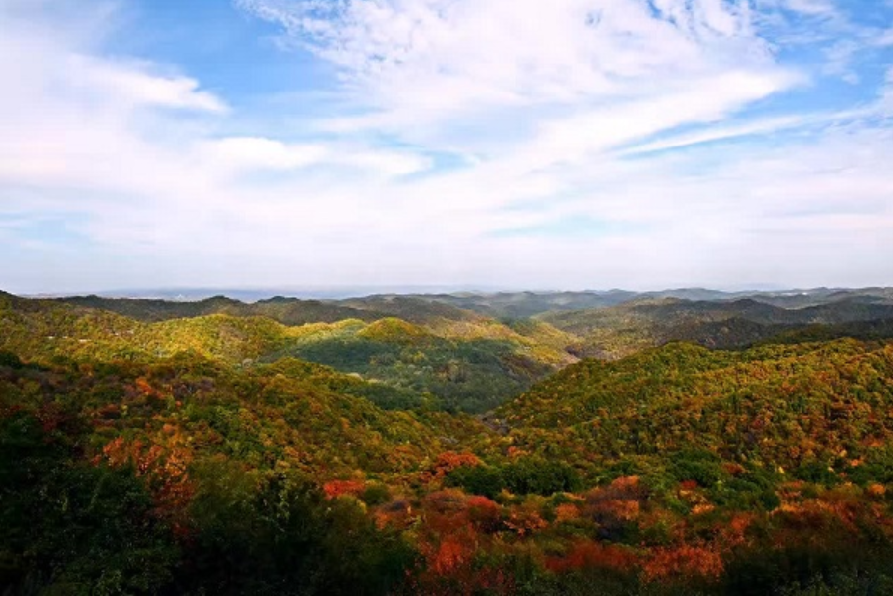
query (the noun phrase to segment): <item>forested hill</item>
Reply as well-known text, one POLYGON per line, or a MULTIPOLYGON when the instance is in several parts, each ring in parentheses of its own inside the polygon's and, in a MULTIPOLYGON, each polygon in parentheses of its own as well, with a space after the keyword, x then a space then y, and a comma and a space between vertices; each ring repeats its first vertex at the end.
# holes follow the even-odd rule
POLYGON ((332 322, 349 318, 372 320, 380 317, 375 314, 324 303, 319 301, 287 300, 272 299, 262 302, 250 304, 220 296, 192 302, 183 302, 143 299, 112 299, 89 296, 63 299, 61 302, 85 307, 103 309, 146 322, 203 316, 214 314, 228 314, 234 316, 266 316, 286 325, 298 325, 310 322, 332 322))
MULTIPOLYGON (((281 298, 250 305, 221 298, 190 306, 192 314, 174 317, 178 303, 29 300, 2 294, 0 306, 0 592, 12 594, 593 594, 883 594, 893 590, 893 347, 889 321, 885 305, 872 300, 813 306, 798 313, 753 301, 696 302, 664 297, 558 316, 566 331, 537 318, 499 320, 451 305, 413 298, 379 297, 322 305, 360 316, 287 325, 284 318, 242 309, 304 309, 304 302, 281 298), (751 347, 727 351, 676 342, 654 329, 684 330, 699 341, 749 329, 751 347), (574 358, 594 335, 610 332, 633 354, 611 360, 574 358)), ((311 316, 341 316, 327 309, 311 316)))
POLYGON ((314 303, 283 299, 247 304, 222 298, 196 303, 97 299, 31 300, 8 296, 0 301, 0 346, 25 358, 46 360, 56 356, 90 360, 127 360, 149 362, 188 352, 236 366, 249 367, 292 356, 332 367, 344 373, 353 373, 382 386, 380 405, 409 408, 428 403, 442 409, 480 412, 529 387, 531 383, 577 359, 564 348, 575 339, 541 322, 512 326, 454 307, 417 300, 385 299, 373 301, 377 311, 314 303), (312 317, 311 322, 293 326, 281 322, 312 317), (334 313, 348 314, 349 318, 338 318, 334 313))
MULTIPOLYGON (((857 323, 893 321, 893 303, 848 297, 834 302, 801 308, 783 308, 748 298, 729 301, 691 301, 672 298, 637 300, 612 307, 574 311, 544 313, 536 318, 580 339, 574 353, 601 358, 614 358, 628 355, 645 348, 680 340, 689 341, 713 348, 741 348, 793 331, 821 327, 830 328, 827 333, 838 333, 837 337, 859 332, 857 323)), ((884 334, 890 323, 875 325, 875 333, 884 334)))
POLYGON ((841 465, 840 473, 852 471, 848 463, 890 443, 893 412, 884 408, 893 402, 893 343, 841 340, 790 345, 771 344, 743 351, 714 351, 680 342, 648 350, 615 362, 588 360, 570 366, 495 411, 513 431, 513 444, 534 451, 545 449, 554 454, 563 445, 568 458, 577 449, 587 449, 597 469, 623 461, 671 460, 674 452, 699 451, 711 453, 730 463, 758 463, 770 469, 781 467, 797 477, 803 469, 841 465), (557 431, 555 436, 546 441, 533 429, 557 431))
POLYGON ((299 325, 315 322, 335 322, 346 319, 371 321, 390 316, 386 313, 328 302, 277 297, 252 303, 246 303, 223 296, 219 296, 197 301, 173 301, 149 299, 115 299, 92 296, 57 299, 62 303, 110 311, 142 321, 147 322, 221 314, 244 317, 253 316, 265 316, 286 325, 299 325))
POLYGON ((847 301, 893 304, 893 288, 877 288, 845 289, 818 288, 813 289, 784 291, 750 291, 726 292, 701 288, 684 288, 659 291, 637 292, 623 290, 563 292, 513 292, 413 295, 414 298, 441 302, 500 318, 526 318, 542 314, 613 307, 627 303, 671 299, 687 302, 730 302, 747 299, 787 309, 795 309, 847 301))
MULTIPOLYGON (((332 367, 341 372, 357 374, 392 391, 378 402, 388 407, 414 407, 423 403, 452 411, 483 412, 581 357, 617 358, 680 339, 713 348, 740 348, 766 341, 794 342, 817 337, 883 338, 893 336, 893 309, 879 289, 860 294, 835 292, 817 293, 811 299, 832 301, 799 309, 780 308, 753 298, 693 301, 674 297, 651 298, 623 292, 535 294, 531 293, 454 296, 455 301, 487 301, 493 308, 510 303, 556 309, 530 318, 497 319, 444 302, 444 296, 375 296, 337 301, 314 301, 279 297, 248 304, 220 296, 196 302, 88 297, 32 300, 3 295, 0 306, 6 314, 0 322, 0 344, 27 357, 64 356, 141 359, 166 358, 186 350, 243 367, 291 356, 332 367), (568 311, 565 306, 593 298, 624 303, 592 309, 568 311)), ((706 291, 674 291, 675 295, 711 295, 706 291)))
MULTIPOLYGON (((847 301, 880 304, 893 304, 893 288, 834 289, 824 288, 775 292, 765 291, 725 292, 700 288, 684 288, 663 291, 637 292, 623 290, 587 291, 496 292, 492 293, 461 292, 453 294, 374 295, 363 298, 308 300, 278 296, 249 303, 242 302, 220 295, 196 301, 148 299, 110 298, 95 296, 68 297, 55 300, 109 310, 147 321, 212 314, 222 312, 246 316, 261 315, 273 317, 286 325, 353 317, 365 320, 369 317, 396 316, 405 318, 411 310, 417 315, 432 311, 424 305, 439 304, 500 319, 524 319, 545 313, 605 308, 633 302, 652 301, 670 298, 687 302, 730 302, 746 299, 787 309, 798 309, 847 301)), ((454 310, 445 315, 453 319, 458 313, 454 310)), ((232 295, 240 295, 244 292, 234 291, 232 295)))

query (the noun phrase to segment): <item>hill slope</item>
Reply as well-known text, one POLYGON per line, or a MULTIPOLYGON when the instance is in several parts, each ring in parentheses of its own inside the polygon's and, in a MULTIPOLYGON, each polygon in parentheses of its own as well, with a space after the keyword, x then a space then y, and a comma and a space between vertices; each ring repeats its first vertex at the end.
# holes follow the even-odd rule
POLYGON ((596 475, 615 466, 631 466, 644 472, 672 464, 676 453, 699 452, 723 462, 775 470, 780 468, 797 478, 828 467, 844 479, 856 472, 849 463, 854 460, 868 462, 887 457, 893 435, 893 343, 863 343, 851 339, 783 346, 772 344, 739 352, 712 351, 689 344, 670 344, 614 362, 587 360, 570 366, 498 409, 494 415, 511 429, 507 439, 518 448, 578 462, 581 467, 596 475))
MULTIPOLYGON (((153 361, 187 351, 236 366, 251 366, 293 356, 377 381, 395 390, 378 402, 390 406, 416 407, 439 400, 441 407, 480 413, 575 359, 562 349, 562 334, 542 323, 528 328, 524 335, 499 322, 448 306, 410 300, 375 299, 371 303, 383 309, 371 317, 371 311, 347 309, 347 313, 362 312, 371 322, 353 318, 290 327, 267 317, 221 313, 173 319, 178 303, 149 304, 163 310, 163 321, 145 322, 102 309, 49 300, 31 300, 9 297, 0 302, 0 349, 10 350, 29 360, 47 361, 55 356, 85 359, 153 361), (384 311, 400 313, 419 323, 387 316, 384 311)), ((254 305, 213 300, 195 307, 215 309, 222 304, 240 308, 254 305)), ((158 318, 156 310, 149 311, 143 301, 137 301, 143 318, 158 318)), ((124 301, 115 309, 130 313, 134 301, 124 301)), ((259 306, 268 310, 273 303, 266 302, 259 306)), ((294 307, 295 301, 284 301, 285 306, 294 307)))
POLYGON ((672 298, 654 300, 633 301, 615 307, 558 313, 545 313, 537 318, 581 339, 575 350, 579 354, 592 357, 615 358, 631 354, 645 348, 677 340, 693 341, 709 347, 726 348, 743 347, 793 329, 814 325, 839 325, 864 321, 893 320, 893 304, 868 302, 857 299, 850 299, 798 309, 786 309, 748 298, 729 301, 691 301, 672 298))

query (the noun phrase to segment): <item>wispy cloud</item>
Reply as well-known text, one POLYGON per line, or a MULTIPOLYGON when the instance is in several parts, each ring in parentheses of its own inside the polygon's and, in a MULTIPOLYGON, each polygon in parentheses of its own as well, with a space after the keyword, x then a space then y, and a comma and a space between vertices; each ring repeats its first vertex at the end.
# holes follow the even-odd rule
POLYGON ((67 56, 62 71, 65 75, 65 84, 70 88, 76 88, 93 95, 96 100, 107 99, 129 102, 136 106, 145 105, 181 109, 189 109, 220 113, 226 112, 228 108, 223 100, 209 92, 201 90, 197 80, 183 76, 167 76, 148 72, 152 65, 133 62, 114 61, 76 54, 67 56))
MULTIPOLYGON (((732 67, 743 73, 775 75, 768 44, 753 32, 749 4, 702 0, 692 3, 667 0, 648 5, 639 1, 565 0, 551 3, 547 11, 537 0, 508 1, 502 0, 349 1, 320 3, 315 1, 237 0, 238 5, 260 16, 281 23, 289 40, 331 63, 339 72, 345 88, 358 94, 367 113, 356 120, 356 126, 388 127, 399 131, 409 123, 432 126, 449 118, 468 117, 474 112, 511 108, 516 116, 546 106, 569 109, 677 92, 690 81, 710 78, 732 67)), ((751 92, 741 88, 748 100, 751 92)))
POLYGON ((0 79, 17 81, 0 98, 0 244, 22 256, 0 278, 0 286, 33 290, 144 285, 378 283, 591 287, 776 282, 784 285, 886 283, 893 275, 893 183, 888 173, 893 153, 889 27, 861 20, 832 0, 557 0, 547 6, 538 0, 236 0, 232 18, 258 17, 278 31, 278 50, 295 56, 294 72, 283 76, 281 98, 261 109, 232 100, 223 88, 208 88, 201 69, 189 71, 174 61, 116 51, 112 34, 126 5, 113 2, 68 3, 63 19, 44 3, 0 0, 0 79), (68 216, 79 247, 61 258, 58 244, 27 244, 21 235, 38 233, 25 221, 56 221, 68 216), (281 100, 298 84, 332 101, 281 100), (851 72, 850 96, 830 86, 851 72))

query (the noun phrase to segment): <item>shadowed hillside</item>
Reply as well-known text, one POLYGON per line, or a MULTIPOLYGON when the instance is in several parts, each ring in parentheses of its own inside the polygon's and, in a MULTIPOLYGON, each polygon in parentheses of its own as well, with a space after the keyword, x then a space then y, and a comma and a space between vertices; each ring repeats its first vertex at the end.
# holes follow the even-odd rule
POLYGON ((751 298, 719 302, 693 301, 665 298, 657 300, 639 300, 608 308, 558 313, 547 313, 537 318, 580 338, 580 342, 573 350, 576 354, 601 358, 618 358, 648 347, 678 340, 692 341, 709 347, 726 348, 743 347, 795 329, 818 325, 842 325, 859 322, 893 319, 893 304, 868 302, 856 299, 851 299, 798 309, 787 309, 763 303, 751 298))

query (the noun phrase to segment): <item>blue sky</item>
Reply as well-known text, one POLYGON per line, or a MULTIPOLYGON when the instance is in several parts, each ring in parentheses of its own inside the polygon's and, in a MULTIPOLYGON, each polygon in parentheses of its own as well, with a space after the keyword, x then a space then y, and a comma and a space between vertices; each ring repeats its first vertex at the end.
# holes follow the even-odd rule
POLYGON ((893 1, 885 0, 222 0, 0 0, 0 250, 0 289, 24 293, 163 287, 482 286, 512 288, 610 288, 893 285, 893 1))

